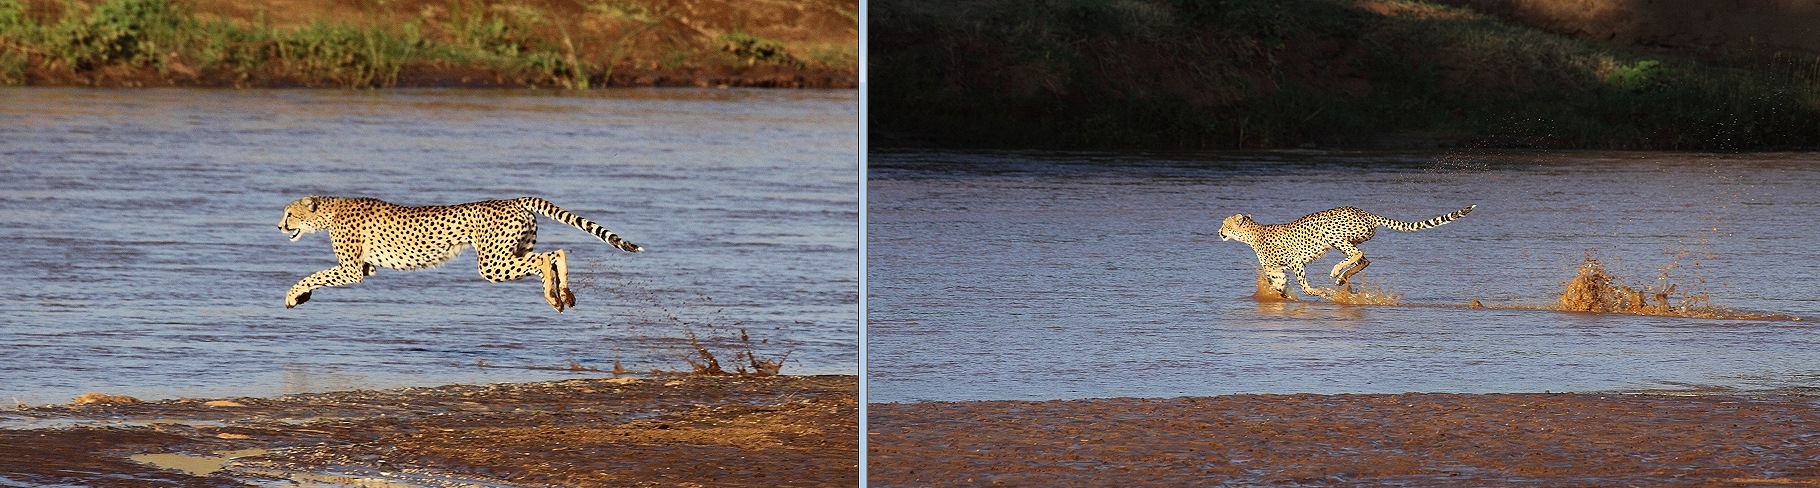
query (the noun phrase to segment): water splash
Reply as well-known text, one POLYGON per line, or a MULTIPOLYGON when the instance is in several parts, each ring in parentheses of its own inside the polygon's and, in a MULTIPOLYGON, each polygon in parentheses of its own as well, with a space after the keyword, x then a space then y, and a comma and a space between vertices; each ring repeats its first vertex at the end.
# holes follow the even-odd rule
POLYGON ((1337 288, 1331 300, 1337 303, 1356 305, 1397 305, 1401 303, 1403 293, 1392 290, 1385 285, 1374 282, 1368 279, 1361 273, 1353 277, 1347 286, 1337 288))
MULTIPOLYGON (((1330 292, 1331 296, 1327 298, 1336 303, 1351 305, 1398 305, 1404 294, 1389 289, 1384 285, 1369 281, 1363 273, 1353 276, 1346 287, 1324 289, 1330 292)), ((1293 291, 1289 291, 1289 297, 1285 298, 1270 288, 1270 281, 1265 271, 1261 268, 1256 268, 1257 274, 1256 288, 1251 298, 1256 301, 1264 303, 1278 303, 1299 301, 1293 291)))
POLYGON ((1256 267, 1257 275, 1256 289, 1251 298, 1259 302, 1291 302, 1298 301, 1293 294, 1293 292, 1286 292, 1286 296, 1280 295, 1270 288, 1270 281, 1264 269, 1256 267))
MULTIPOLYGON (((1655 279, 1646 284, 1632 285, 1614 276, 1594 257, 1595 252, 1589 249, 1583 262, 1577 267, 1575 276, 1565 282, 1554 308, 1558 311, 1626 314, 1752 320, 1801 320, 1792 316, 1738 311, 1712 305, 1709 292, 1688 290, 1676 295, 1679 285, 1670 278, 1670 272, 1680 266, 1688 251, 1684 250, 1677 253, 1672 261, 1661 267, 1655 279)), ((1696 285, 1705 285, 1704 278, 1696 278, 1696 285)))
MULTIPOLYGON (((1590 249, 1583 262, 1576 268, 1575 275, 1564 283, 1562 290, 1553 304, 1486 304, 1472 297, 1466 305, 1432 304, 1407 304, 1402 302, 1403 293, 1367 279, 1360 273, 1346 287, 1325 289, 1331 294, 1327 299, 1335 303, 1347 305, 1395 305, 1478 309, 1539 310, 1570 312, 1626 314, 1743 320, 1774 320, 1801 321, 1799 316, 1741 311, 1712 305, 1710 293, 1697 290, 1705 285, 1704 278, 1695 277, 1693 286, 1683 287, 1670 277, 1672 271, 1680 267, 1690 252, 1685 250, 1675 253, 1672 261, 1660 267, 1656 278, 1645 284, 1631 284, 1611 274, 1590 249)), ((1284 298, 1271 289, 1269 279, 1262 268, 1257 268, 1256 289, 1250 298, 1261 303, 1300 303, 1293 287, 1284 298)))

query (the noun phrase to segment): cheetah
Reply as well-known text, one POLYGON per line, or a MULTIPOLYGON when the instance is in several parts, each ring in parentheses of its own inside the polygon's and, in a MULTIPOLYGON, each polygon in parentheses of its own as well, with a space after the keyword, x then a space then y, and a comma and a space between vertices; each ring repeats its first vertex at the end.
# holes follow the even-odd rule
POLYGON ((310 196, 288 203, 277 227, 295 242, 305 234, 327 229, 339 265, 307 276, 288 289, 285 304, 288 309, 308 301, 314 288, 352 284, 374 274, 377 267, 408 270, 439 266, 455 257, 467 246, 477 250, 479 274, 490 282, 512 281, 534 273, 542 277, 545 300, 559 312, 576 304, 568 285, 567 252, 560 249, 547 252, 531 252, 536 238, 536 223, 533 212, 575 227, 627 252, 642 252, 643 248, 588 220, 536 197, 474 202, 455 205, 413 207, 397 205, 376 199, 310 196))
POLYGON ((1334 267, 1330 275, 1339 286, 1344 286, 1353 275, 1363 270, 1369 263, 1357 245, 1373 238, 1376 227, 1382 226, 1400 231, 1411 232, 1435 227, 1465 216, 1477 206, 1472 205, 1456 212, 1417 223, 1399 221, 1370 213, 1355 207, 1342 207, 1314 213, 1287 224, 1264 225, 1253 221, 1249 215, 1240 214, 1225 218, 1219 232, 1222 241, 1235 240, 1248 244, 1256 251, 1261 265, 1268 275, 1271 289, 1284 298, 1289 298, 1283 268, 1288 267, 1294 274, 1302 291, 1309 295, 1332 298, 1334 291, 1311 288, 1304 275, 1304 265, 1326 254, 1329 248, 1337 249, 1348 255, 1346 259, 1334 267))

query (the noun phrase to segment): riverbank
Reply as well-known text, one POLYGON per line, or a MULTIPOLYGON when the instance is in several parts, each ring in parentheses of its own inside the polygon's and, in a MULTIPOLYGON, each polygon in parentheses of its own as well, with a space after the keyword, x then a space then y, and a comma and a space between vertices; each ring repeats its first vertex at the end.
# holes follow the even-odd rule
MULTIPOLYGON (((1717 43, 1711 39, 1782 39, 1752 29, 1759 24, 1736 22, 1659 25, 1637 33, 1575 30, 1576 22, 1602 22, 1574 16, 1542 29, 1460 6, 1420 0, 1160 0, 1005 2, 917 0, 876 4, 870 13, 871 129, 875 146, 1143 149, 1324 148, 1476 148, 1499 147, 1704 150, 1812 149, 1820 132, 1820 58, 1795 46, 1782 50, 1717 43), (1591 38, 1592 34, 1655 44, 1643 46, 1591 38), (1661 32, 1681 32, 1691 35, 1667 39, 1661 32)), ((1560 4, 1562 10, 1583 11, 1587 2, 1535 0, 1519 6, 1560 4)), ((1812 23, 1788 22, 1762 25, 1812 29, 1812 23)), ((1778 7, 1767 4, 1757 17, 1774 19, 1778 7)), ((1642 13, 1639 20, 1673 18, 1642 13)))
POLYGON ((1771 486, 1820 484, 1820 472, 1812 465, 1820 446, 1808 441, 1820 427, 1820 406, 1808 396, 1759 397, 1577 394, 1411 394, 1385 395, 1236 395, 1198 398, 951 402, 869 405, 868 477, 874 486, 1094 486, 1114 480, 1121 486, 1295 485, 1484 486, 1771 486))
POLYGON ((706 86, 853 88, 858 84, 858 0, 815 0, 785 3, 714 0, 630 0, 615 2, 563 2, 551 0, 402 0, 354 5, 337 2, 238 2, 227 0, 0 0, 0 85, 267 87, 547 87, 577 89, 619 86, 706 86))
POLYGON ((784 376, 762 377, 679 375, 638 378, 605 378, 517 384, 469 385, 290 395, 274 398, 193 399, 146 402, 100 396, 81 398, 74 403, 0 412, 0 484, 76 484, 99 487, 168 484, 184 486, 250 486, 256 480, 289 480, 296 483, 374 486, 759 486, 855 486, 858 481, 858 393, 856 376, 784 376))

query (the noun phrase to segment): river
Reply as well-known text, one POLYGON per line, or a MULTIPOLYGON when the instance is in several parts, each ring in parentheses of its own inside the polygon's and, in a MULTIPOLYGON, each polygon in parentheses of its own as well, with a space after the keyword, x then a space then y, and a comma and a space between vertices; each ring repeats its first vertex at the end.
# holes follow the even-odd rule
POLYGON ((851 90, 627 89, 574 94, 527 90, 264 90, 0 88, 0 229, 0 277, 0 401, 54 404, 86 392, 156 398, 271 395, 332 390, 608 376, 616 364, 630 371, 685 370, 691 331, 732 370, 742 328, 759 359, 784 359, 784 374, 858 373, 858 95, 851 90), (306 195, 367 196, 407 205, 437 205, 535 195, 600 224, 647 248, 642 254, 627 254, 565 225, 539 217, 538 250, 568 249, 577 307, 560 314, 543 302, 537 277, 495 285, 479 277, 471 249, 440 268, 407 272, 385 269, 352 286, 322 289, 296 310, 283 308, 284 293, 298 279, 336 263, 325 232, 291 242, 275 227, 286 203, 306 195))
MULTIPOLYGON (((868 157, 868 398, 873 402, 1195 396, 1240 393, 1317 393, 1641 391, 1691 392, 1810 391, 1820 387, 1820 332, 1820 250, 1820 156, 1804 153, 1738 154, 1478 151, 1411 153, 1301 151, 1209 154, 1123 154, 992 151, 894 151, 868 157), (1371 262, 1360 287, 1400 297, 1395 305, 1350 305, 1306 297, 1296 302, 1257 300, 1256 254, 1245 244, 1219 239, 1221 219, 1242 212, 1267 225, 1346 205, 1411 222, 1429 219, 1470 205, 1477 209, 1453 223, 1409 234, 1383 229, 1361 247, 1371 262), (1549 311, 1590 255, 1622 283, 1659 290, 1674 284, 1671 299, 1771 321, 1549 311)), ((1341 256, 1332 252, 1308 267, 1311 284, 1333 286, 1326 274, 1341 256)))

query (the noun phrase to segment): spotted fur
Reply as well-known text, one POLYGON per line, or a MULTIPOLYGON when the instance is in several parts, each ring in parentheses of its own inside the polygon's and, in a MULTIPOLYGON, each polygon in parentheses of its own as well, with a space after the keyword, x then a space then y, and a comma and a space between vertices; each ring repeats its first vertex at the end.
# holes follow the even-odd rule
POLYGON ((1420 222, 1404 222, 1376 215, 1354 207, 1341 207, 1311 214, 1290 223, 1270 225, 1258 224, 1248 215, 1234 215, 1225 219, 1219 232, 1222 240, 1235 239, 1251 246, 1257 254, 1261 265, 1269 276, 1272 290, 1287 299, 1286 278, 1282 270, 1285 266, 1293 272, 1303 292, 1313 296, 1332 297, 1333 291, 1311 288, 1304 277, 1304 266, 1323 255, 1330 249, 1340 249, 1348 258, 1335 266, 1329 276, 1340 286, 1344 286, 1353 275, 1363 270, 1369 263, 1357 246, 1373 237, 1377 227, 1382 226, 1400 231, 1411 232, 1435 227, 1465 216, 1477 206, 1473 205, 1453 213, 1420 222))
POLYGON ((285 304, 288 309, 307 301, 315 288, 357 283, 380 267, 407 270, 438 266, 457 256, 466 247, 475 247, 480 275, 491 282, 512 281, 534 273, 542 277, 546 301, 559 312, 576 303, 568 285, 566 251, 532 252, 536 237, 536 223, 533 212, 583 230, 627 252, 642 252, 642 247, 629 242, 593 222, 562 209, 539 197, 526 197, 509 200, 493 200, 445 206, 406 207, 371 198, 352 198, 309 196, 288 204, 278 227, 294 241, 306 234, 327 229, 339 265, 305 277, 288 290, 285 304))

